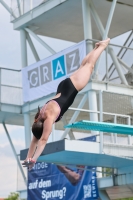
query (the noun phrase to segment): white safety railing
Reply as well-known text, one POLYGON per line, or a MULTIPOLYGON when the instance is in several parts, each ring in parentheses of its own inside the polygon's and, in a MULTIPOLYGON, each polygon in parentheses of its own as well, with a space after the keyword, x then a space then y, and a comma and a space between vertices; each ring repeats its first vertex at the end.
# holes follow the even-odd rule
MULTIPOLYGON (((92 110, 86 109, 69 107, 69 114, 70 116, 70 111, 74 111, 75 112, 72 116, 76 115, 70 119, 74 119, 74 121, 69 122, 70 124, 75 122, 75 120, 76 118, 76 121, 82 120, 82 116, 86 117, 88 118, 83 120, 89 120, 90 113, 92 116, 93 114, 98 116, 97 119, 102 122, 124 124, 129 125, 133 125, 133 107, 132 103, 133 97, 128 95, 121 94, 108 92, 109 91, 99 91, 99 93, 97 93, 97 103, 99 103, 99 110, 92 110), (88 113, 88 115, 83 115, 82 113, 88 113), (101 97, 101 101, 100 99, 101 97)), ((100 137, 101 144, 101 148, 103 148, 104 136, 109 136, 110 138, 109 142, 112 143, 116 144, 120 144, 120 137, 126 138, 127 142, 126 145, 133 145, 133 137, 130 135, 121 135, 123 136, 111 133, 102 133, 98 134, 100 137)))
POLYGON ((11 0, 11 7, 13 15, 12 17, 11 15, 11 20, 14 20, 12 19, 17 18, 23 15, 28 12, 33 10, 35 8, 41 4, 42 4, 48 1, 49 0, 11 0), (14 16, 16 17, 13 17, 14 16))
MULTIPOLYGON (((127 85, 133 85, 132 79, 133 77, 132 59, 131 59, 133 51, 133 43, 132 41, 133 33, 132 30, 129 34, 128 38, 126 38, 124 43, 122 47, 122 45, 115 44, 111 42, 104 52, 103 52, 101 56, 97 68, 97 64, 96 64, 94 73, 92 77, 92 79, 97 79, 101 81, 111 82, 120 84, 123 83, 127 85), (97 73, 96 71, 97 69, 97 73), (98 74, 98 78, 97 76, 98 74)), ((92 40, 93 44, 100 41, 93 39, 87 39, 87 41, 85 42, 90 43, 92 40)))
POLYGON ((0 68, 0 103, 16 105, 23 105, 22 90, 22 85, 21 70, 16 70, 4 68, 0 68))

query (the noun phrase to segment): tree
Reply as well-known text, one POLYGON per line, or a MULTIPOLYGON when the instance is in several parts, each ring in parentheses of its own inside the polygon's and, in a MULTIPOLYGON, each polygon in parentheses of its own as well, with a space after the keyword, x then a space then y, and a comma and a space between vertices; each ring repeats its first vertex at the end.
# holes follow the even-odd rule
POLYGON ((9 197, 5 199, 7 200, 19 200, 19 194, 17 193, 10 193, 10 195, 8 196, 9 197))
POLYGON ((132 198, 128 198, 118 199, 121 200, 133 200, 133 196, 132 198))

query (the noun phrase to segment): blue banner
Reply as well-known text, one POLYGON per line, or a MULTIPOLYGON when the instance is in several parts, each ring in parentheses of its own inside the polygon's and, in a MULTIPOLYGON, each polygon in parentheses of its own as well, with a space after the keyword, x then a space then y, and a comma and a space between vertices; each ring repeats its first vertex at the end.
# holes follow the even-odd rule
MULTIPOLYGON (((28 174, 28 200, 44 200, 77 200, 97 200, 99 196, 98 193, 98 189, 96 176, 95 167, 77 166, 55 166, 57 165, 41 162, 37 162, 34 167, 28 174)), ((97 137, 93 136, 88 138, 82 139, 82 140, 95 142, 97 137)))

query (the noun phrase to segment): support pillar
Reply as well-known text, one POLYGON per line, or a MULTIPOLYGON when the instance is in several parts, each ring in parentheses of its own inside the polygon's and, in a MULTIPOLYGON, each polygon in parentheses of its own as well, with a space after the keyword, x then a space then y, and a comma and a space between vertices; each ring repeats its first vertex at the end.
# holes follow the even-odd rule
MULTIPOLYGON (((89 39, 92 39, 92 33, 91 18, 90 4, 90 0, 82 0, 82 4, 83 20, 84 34, 84 38, 85 40, 89 39)), ((88 41, 87 44, 87 51, 86 53, 90 52, 93 48, 92 41, 88 41)))
POLYGON ((20 34, 21 46, 21 60, 22 68, 27 66, 28 65, 27 58, 27 51, 26 38, 26 34, 25 30, 21 29, 23 30, 20 30, 20 34))
MULTIPOLYGON (((83 19, 84 33, 84 39, 92 39, 92 34, 91 17, 91 13, 90 2, 92 1, 88 0, 82 0, 83 19)), ((88 94, 89 105, 89 109, 92 110, 97 111, 97 101, 96 92, 94 91, 89 91, 88 94)), ((93 48, 93 45, 91 41, 87 41, 87 45, 86 48, 87 52, 85 53, 89 53, 93 48)), ((93 121, 98 121, 98 114, 96 113, 90 113, 90 120, 93 121)), ((99 133, 95 131, 91 131, 91 133, 96 135, 99 134, 99 133)), ((97 175, 98 177, 102 175, 99 172, 97 175)), ((101 168, 98 168, 99 171, 101 171, 101 168)), ((99 139, 98 136, 97 139, 99 139)))
POLYGON ((0 70, 0 111, 1 109, 1 97, 2 99, 1 94, 1 67, 0 70))
MULTIPOLYGON (((27 49, 26 38, 26 34, 25 30, 21 29, 23 30, 20 30, 21 47, 21 58, 22 68, 26 67, 28 65, 27 58, 27 49)), ((29 113, 24 113, 24 119, 25 135, 25 147, 28 148, 30 144, 31 140, 31 136, 30 123, 30 117, 29 113)))
MULTIPOLYGON (((83 14, 83 18, 84 34, 84 39, 92 39, 92 32, 91 19, 91 15, 90 0, 82 0, 82 6, 83 14)), ((89 103, 89 109, 92 110, 96 110, 97 112, 97 105, 96 92, 94 91, 89 91, 88 95, 89 103), (93 100, 91 99, 92 97, 93 99, 93 100)), ((94 119, 94 121, 98 121, 98 118, 97 113, 90 113, 90 118, 93 122, 94 119)), ((87 42, 87 53, 92 50, 93 46, 91 41, 89 42, 87 42)))
POLYGON ((28 113, 24 113, 24 119, 25 133, 25 147, 28 148, 29 148, 31 141, 31 134, 30 121, 30 115, 28 113))

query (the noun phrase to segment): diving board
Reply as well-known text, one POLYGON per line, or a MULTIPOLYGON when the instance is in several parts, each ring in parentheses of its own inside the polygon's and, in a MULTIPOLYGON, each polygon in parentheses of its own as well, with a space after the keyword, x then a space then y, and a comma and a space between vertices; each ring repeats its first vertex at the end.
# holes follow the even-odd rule
MULTIPOLYGON (((105 154, 101 154, 99 153, 100 143, 94 142, 85 141, 77 140, 71 140, 63 139, 65 140, 55 141, 57 142, 48 143, 42 153, 38 160, 39 161, 50 163, 66 165, 80 165, 91 166, 100 167, 119 168, 132 167, 133 169, 133 160, 105 154)), ((25 159, 27 155, 28 149, 27 149, 20 151, 20 160, 25 160, 25 159)))
POLYGON ((76 129, 91 130, 105 132, 118 133, 120 134, 133 135, 133 126, 127 125, 117 124, 111 123, 99 122, 91 121, 81 120, 83 121, 79 121, 71 124, 66 125, 65 128, 72 128, 76 129))

